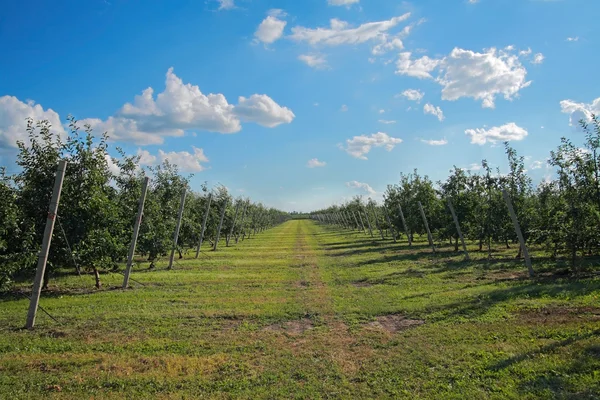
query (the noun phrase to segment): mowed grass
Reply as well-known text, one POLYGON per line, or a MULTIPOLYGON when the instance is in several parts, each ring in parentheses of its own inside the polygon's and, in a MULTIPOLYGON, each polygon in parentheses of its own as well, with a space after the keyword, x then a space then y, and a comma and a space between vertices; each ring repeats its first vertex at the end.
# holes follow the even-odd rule
POLYGON ((591 399, 600 397, 600 280, 592 272, 575 276, 554 273, 563 268, 534 252, 539 277, 528 279, 522 261, 514 260, 515 249, 496 252, 494 262, 486 262, 487 255, 472 251, 470 263, 448 246, 433 254, 424 241, 417 241, 413 247, 303 220, 290 221, 231 247, 222 246, 216 253, 205 249, 198 261, 189 255, 168 272, 164 261, 152 272, 143 263, 133 271, 132 289, 121 290, 122 275, 103 275, 103 290, 92 290, 93 277, 58 276, 51 281, 51 291, 44 293, 40 304, 58 320, 58 324, 39 311, 36 330, 23 330, 28 301, 13 294, 0 299, 0 398, 313 398, 499 398, 556 398, 591 399), (386 325, 380 317, 390 316, 411 324, 386 325))

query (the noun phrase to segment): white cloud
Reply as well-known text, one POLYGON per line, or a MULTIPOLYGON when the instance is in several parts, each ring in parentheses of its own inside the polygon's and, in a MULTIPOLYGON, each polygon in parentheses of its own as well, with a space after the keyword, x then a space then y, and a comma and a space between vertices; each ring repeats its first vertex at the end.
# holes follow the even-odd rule
POLYGON ((146 88, 141 95, 135 96, 133 104, 127 102, 117 114, 103 121, 95 118, 84 119, 80 123, 89 123, 96 130, 108 132, 112 140, 133 142, 142 145, 163 143, 165 137, 173 136, 178 137, 183 136, 185 130, 199 130, 223 133, 235 133, 241 130, 241 120, 255 122, 268 127, 274 127, 282 123, 290 123, 294 117, 293 111, 280 106, 266 95, 253 94, 249 99, 240 96, 238 106, 229 103, 223 94, 203 94, 197 85, 185 84, 174 73, 170 67, 166 75, 166 89, 154 98, 154 89, 146 88))
POLYGON ((217 0, 219 3, 219 10, 227 10, 235 8, 234 0, 217 0))
POLYGON ((105 158, 107 163, 108 171, 114 175, 120 175, 121 171, 118 165, 116 164, 111 156, 107 154, 105 154, 105 158))
POLYGON ((383 109, 381 109, 377 111, 379 112, 377 113, 381 114, 385 113, 385 110, 383 109))
POLYGON ((342 105, 340 110, 343 112, 347 112, 348 110, 348 106, 344 104, 345 105, 342 105))
POLYGON ((377 121, 380 123, 387 124, 394 124, 398 121, 392 120, 385 120, 381 119, 377 121))
POLYGON ((407 89, 399 95, 396 97, 403 96, 409 100, 414 101, 418 103, 421 101, 424 96, 424 93, 419 90, 411 89, 407 89))
POLYGON ((477 171, 482 169, 482 165, 478 163, 473 163, 464 169, 472 171, 477 171))
POLYGON ((530 166, 530 169, 534 170, 536 169, 540 169, 544 166, 545 162, 537 160, 535 161, 533 161, 530 166))
POLYGON ((284 123, 291 123, 295 117, 294 113, 286 107, 282 107, 266 95, 253 94, 249 99, 242 96, 239 97, 238 104, 235 108, 234 113, 242 120, 248 122, 254 122, 266 127, 272 128, 284 123))
POLYGON ((263 20, 257 29, 255 33, 256 39, 266 44, 270 44, 281 38, 282 35, 287 22, 279 18, 281 17, 285 17, 286 14, 281 10, 277 9, 269 10, 269 15, 263 20))
POLYGON ((501 50, 492 48, 480 53, 455 47, 449 55, 440 59, 432 59, 426 56, 412 60, 410 52, 401 53, 397 62, 396 74, 411 76, 421 79, 434 79, 431 74, 434 70, 439 69, 439 76, 434 80, 442 86, 442 99, 453 101, 465 97, 469 97, 482 101, 483 108, 495 108, 495 96, 502 95, 508 101, 518 96, 520 90, 529 86, 532 81, 526 81, 527 71, 519 59, 525 54, 515 54, 513 45, 501 50))
POLYGON ((325 56, 321 54, 303 54, 298 57, 298 59, 302 61, 308 65, 309 66, 316 69, 324 69, 328 67, 328 65, 325 56))
POLYGON ((436 107, 429 103, 426 103, 423 108, 424 114, 430 114, 436 116, 441 123, 445 118, 443 112, 440 107, 436 107))
POLYGON ((360 0, 327 0, 329 5, 334 6, 348 6, 352 4, 359 3, 360 0))
POLYGON ((208 163, 209 159, 205 155, 203 149, 192 146, 193 153, 185 151, 175 152, 176 151, 166 152, 160 149, 159 148, 157 156, 152 154, 146 150, 138 149, 137 154, 140 158, 139 165, 146 166, 152 166, 160 164, 167 160, 172 164, 177 165, 182 172, 200 172, 206 169, 201 163, 208 163))
POLYGON ((570 125, 575 127, 580 128, 580 121, 583 120, 589 122, 593 114, 600 116, 600 97, 594 100, 590 104, 584 103, 578 103, 572 100, 564 100, 560 102, 561 109, 562 113, 570 114, 570 125))
POLYGON ((575 37, 568 37, 566 40, 570 42, 574 42, 579 41, 579 37, 577 36, 575 37))
POLYGON ((296 41, 303 41, 313 45, 320 44, 334 46, 345 44, 355 44, 362 43, 373 40, 377 40, 384 42, 388 39, 386 35, 387 31, 396 26, 410 17, 410 12, 401 16, 395 17, 388 20, 365 23, 355 28, 350 28, 347 22, 336 19, 330 19, 330 28, 310 28, 299 26, 292 27, 292 33, 289 38, 296 41))
POLYGON ((512 122, 501 126, 488 129, 483 128, 471 129, 465 130, 465 134, 471 138, 471 143, 482 145, 487 142, 494 143, 501 141, 516 141, 523 140, 528 134, 527 130, 516 125, 516 124, 512 122))
POLYGON ((469 0, 467 1, 471 4, 475 4, 479 2, 479 0, 469 0))
POLYGON ((338 146, 353 157, 364 160, 368 160, 365 154, 367 154, 371 151, 372 147, 384 147, 387 151, 391 151, 396 145, 401 143, 402 139, 390 137, 385 133, 379 132, 369 136, 363 135, 355 136, 351 139, 347 139, 345 148, 341 145, 338 146))
POLYGON ((429 140, 421 139, 422 142, 433 146, 442 146, 447 144, 448 142, 445 138, 444 139, 438 140, 429 140))
POLYGON ((2 96, 0 99, 0 148, 17 148, 17 140, 27 142, 28 138, 26 130, 26 118, 32 118, 34 123, 43 120, 48 120, 52 127, 53 132, 62 136, 66 135, 60 120, 59 114, 51 109, 44 110, 42 106, 32 101, 23 102, 13 96, 2 96))
POLYGON ((536 53, 532 62, 534 64, 541 64, 544 60, 545 58, 543 54, 541 53, 536 53))
POLYGON ((346 183, 346 186, 350 188, 360 189, 367 193, 371 195, 375 195, 377 193, 371 186, 366 183, 359 182, 355 180, 346 183))
POLYGON ((372 55, 383 55, 389 51, 396 50, 402 50, 404 47, 402 40, 398 37, 393 37, 392 39, 386 40, 382 43, 378 44, 372 48, 372 55))
POLYGON ((313 158, 307 162, 307 167, 310 168, 322 167, 326 166, 326 162, 320 161, 316 158, 313 158))
POLYGON ((419 59, 411 60, 411 52, 400 53, 399 58, 396 64, 396 74, 405 75, 415 77, 420 79, 433 78, 430 73, 438 67, 440 63, 440 60, 432 59, 427 56, 424 56, 419 59))

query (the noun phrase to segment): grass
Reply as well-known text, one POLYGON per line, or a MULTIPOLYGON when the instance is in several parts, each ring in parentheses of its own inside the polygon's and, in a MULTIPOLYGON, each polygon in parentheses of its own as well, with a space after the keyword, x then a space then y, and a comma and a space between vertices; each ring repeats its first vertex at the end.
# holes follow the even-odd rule
MULTIPOLYGON (((65 275, 52 279, 50 290, 43 294, 41 305, 60 321, 59 325, 40 312, 35 331, 22 330, 29 301, 10 295, 0 299, 0 398, 219 398, 457 398, 497 399, 562 398, 585 399, 600 398, 600 281, 596 275, 553 275, 557 265, 547 260, 533 259, 540 277, 528 280, 523 263, 514 259, 514 249, 494 253, 497 260, 491 263, 473 248, 469 262, 449 247, 440 247, 436 255, 420 240, 413 247, 370 238, 363 233, 343 231, 306 220, 295 220, 286 223, 232 247, 202 253, 201 259, 181 259, 171 272, 162 265, 149 273, 143 263, 134 270, 132 289, 120 290, 121 274, 103 275, 103 290, 91 290, 94 278, 65 275)), ((25 283, 14 290, 28 290, 25 283)))

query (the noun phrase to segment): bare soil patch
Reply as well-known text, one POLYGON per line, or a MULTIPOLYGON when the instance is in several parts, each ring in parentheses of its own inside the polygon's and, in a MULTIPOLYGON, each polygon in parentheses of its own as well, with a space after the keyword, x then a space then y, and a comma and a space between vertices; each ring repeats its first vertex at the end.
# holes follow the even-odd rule
POLYGON ((545 307, 545 308, 534 310, 524 310, 519 313, 519 319, 529 322, 541 323, 550 322, 562 323, 576 321, 600 321, 600 307, 545 307))
POLYGON ((279 323, 266 326, 263 330, 273 332, 283 332, 291 334, 298 335, 303 333, 314 328, 313 322, 308 318, 303 318, 299 320, 288 321, 283 323, 279 323))
POLYGON ((421 325, 425 323, 425 320, 411 319, 405 317, 405 316, 397 314, 387 315, 376 317, 376 320, 366 324, 367 327, 372 328, 381 329, 391 333, 393 333, 413 327, 421 325))

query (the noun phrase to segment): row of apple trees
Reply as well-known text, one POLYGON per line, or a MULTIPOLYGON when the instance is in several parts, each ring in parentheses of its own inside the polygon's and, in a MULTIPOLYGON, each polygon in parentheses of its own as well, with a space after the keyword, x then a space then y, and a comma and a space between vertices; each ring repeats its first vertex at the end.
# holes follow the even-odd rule
POLYGON ((181 175, 176 166, 166 161, 160 165, 144 169, 140 166, 139 157, 127 155, 118 148, 121 158, 112 160, 118 168, 109 168, 107 134, 96 137, 88 126, 81 130, 71 117, 69 134, 65 139, 54 133, 47 121, 36 122, 29 120, 27 126, 28 142, 18 142, 18 174, 8 175, 5 168, 0 169, 0 290, 5 289, 17 277, 28 278, 33 275, 45 225, 51 193, 59 160, 68 160, 56 225, 54 232, 44 285, 59 268, 79 272, 92 271, 96 278, 96 286, 100 287, 100 271, 117 270, 126 258, 145 175, 150 176, 150 182, 136 252, 154 264, 169 253, 173 246, 173 237, 182 191, 188 189, 177 248, 181 257, 186 249, 195 248, 198 244, 209 196, 212 192, 202 251, 208 251, 214 242, 222 208, 226 204, 221 236, 223 246, 236 220, 232 237, 239 240, 286 219, 286 213, 243 199, 234 199, 223 186, 210 191, 205 183, 199 192, 190 191, 190 176, 181 175))
POLYGON ((578 147, 564 137, 557 149, 551 152, 548 162, 556 171, 555 177, 534 186, 525 169, 524 160, 508 143, 503 143, 509 167, 508 174, 501 174, 498 169, 493 170, 486 161, 482 161, 480 173, 475 174, 455 166, 445 181, 435 183, 415 170, 411 173, 401 174, 399 183, 387 186, 383 204, 378 205, 370 198, 365 204, 359 196, 344 204, 315 212, 322 214, 337 212, 346 212, 352 225, 357 225, 352 214, 362 213, 363 219, 366 211, 375 230, 375 217, 382 229, 393 229, 397 234, 406 235, 400 214, 402 208, 409 236, 426 234, 418 203, 423 205, 433 237, 438 242, 449 241, 459 250, 458 235, 448 205, 449 200, 455 209, 463 233, 466 239, 477 244, 480 251, 490 252, 493 246, 515 247, 516 256, 521 257, 521 250, 502 193, 502 188, 509 193, 526 242, 545 249, 553 256, 569 256, 574 266, 578 257, 599 253, 600 246, 600 122, 596 116, 592 116, 590 124, 582 123, 585 139, 584 147, 578 147), (386 211, 390 217, 391 227, 386 217, 386 211))

